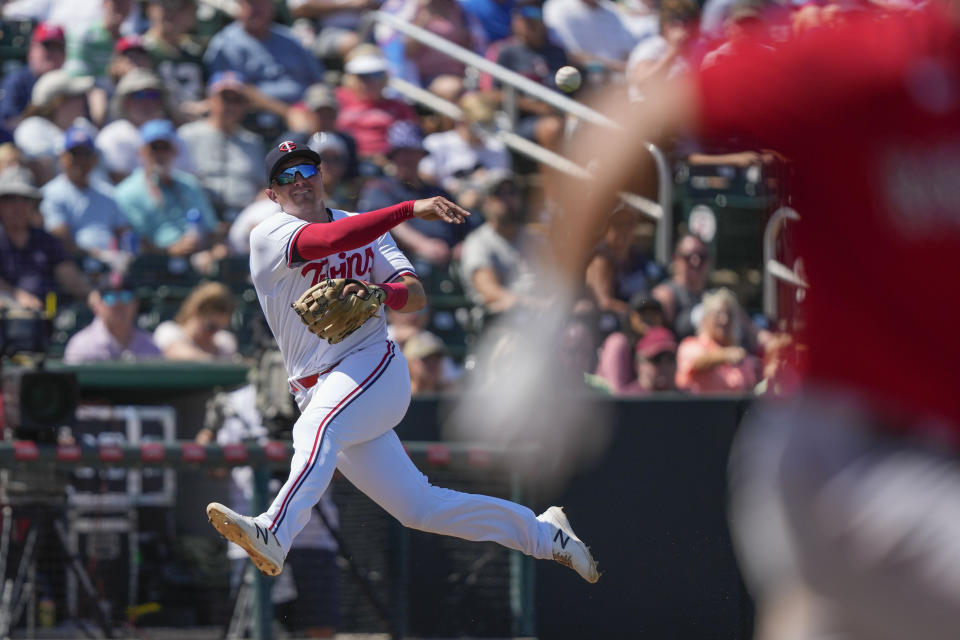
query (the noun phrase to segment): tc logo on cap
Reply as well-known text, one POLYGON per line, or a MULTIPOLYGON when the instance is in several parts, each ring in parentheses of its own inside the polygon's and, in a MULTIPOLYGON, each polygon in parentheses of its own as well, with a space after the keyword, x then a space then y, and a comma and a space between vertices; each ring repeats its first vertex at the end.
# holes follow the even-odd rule
POLYGON ((295 150, 297 147, 295 143, 291 141, 285 141, 278 145, 279 149, 284 152, 289 152, 295 150))

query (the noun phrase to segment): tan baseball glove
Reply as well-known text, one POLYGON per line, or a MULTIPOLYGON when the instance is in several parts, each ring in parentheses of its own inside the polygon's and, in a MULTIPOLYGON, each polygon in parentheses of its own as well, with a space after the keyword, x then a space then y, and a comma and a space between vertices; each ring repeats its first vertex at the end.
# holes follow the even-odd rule
POLYGON ((309 288, 291 306, 296 312, 312 333, 326 340, 331 344, 337 344, 354 332, 376 313, 386 299, 386 292, 380 287, 351 278, 326 279, 309 288), (341 299, 341 295, 345 287, 350 284, 358 285, 365 296, 361 297, 358 292, 350 292, 341 299))

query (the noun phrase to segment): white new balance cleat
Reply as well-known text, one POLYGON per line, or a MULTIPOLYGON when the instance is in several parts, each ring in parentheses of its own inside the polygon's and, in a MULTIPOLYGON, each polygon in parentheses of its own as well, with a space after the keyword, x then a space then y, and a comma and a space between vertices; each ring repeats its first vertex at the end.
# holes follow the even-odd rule
POLYGON ((284 561, 284 553, 274 534, 266 527, 259 524, 251 517, 240 515, 222 504, 213 502, 207 506, 206 511, 210 522, 219 533, 245 550, 259 570, 266 575, 275 576, 281 573, 284 561))
POLYGON ((540 521, 551 525, 556 529, 553 538, 553 557, 558 563, 574 570, 584 579, 591 583, 596 583, 600 577, 598 566, 589 549, 574 533, 561 507, 553 506, 536 518, 540 521))

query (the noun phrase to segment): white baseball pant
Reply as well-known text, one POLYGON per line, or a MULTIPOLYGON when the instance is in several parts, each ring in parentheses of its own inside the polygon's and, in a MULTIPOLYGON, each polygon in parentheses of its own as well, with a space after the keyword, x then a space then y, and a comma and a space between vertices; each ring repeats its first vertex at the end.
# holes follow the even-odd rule
POLYGON ((552 558, 552 529, 538 520, 530 509, 505 500, 436 487, 413 464, 393 430, 408 409, 411 394, 408 366, 397 345, 388 339, 352 353, 310 387, 294 394, 302 412, 293 429, 294 452, 289 476, 267 512, 256 519, 270 527, 286 554, 294 538, 309 520, 312 508, 324 493, 336 468, 354 485, 407 527, 477 541, 492 541, 540 559, 552 558))

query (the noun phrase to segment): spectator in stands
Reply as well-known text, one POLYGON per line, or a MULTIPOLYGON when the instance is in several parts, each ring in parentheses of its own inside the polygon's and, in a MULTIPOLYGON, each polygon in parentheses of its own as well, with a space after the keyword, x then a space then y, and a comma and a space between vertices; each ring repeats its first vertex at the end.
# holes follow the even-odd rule
POLYGON ((136 326, 138 303, 134 283, 117 272, 112 272, 103 284, 90 294, 88 302, 95 315, 91 324, 74 334, 67 342, 63 358, 69 364, 122 360, 153 359, 162 358, 162 354, 150 335, 136 326))
MULTIPOLYGON (((397 202, 438 196, 451 197, 439 186, 423 181, 418 170, 421 160, 427 155, 419 127, 412 122, 400 121, 391 126, 388 133, 389 148, 388 159, 389 175, 369 180, 361 192, 357 207, 362 211, 376 210, 397 202)), ((415 263, 424 262, 437 266, 446 266, 463 241, 472 225, 451 225, 440 222, 411 219, 393 228, 391 232, 394 238, 415 263)))
POLYGON ((116 42, 121 38, 120 28, 130 13, 133 4, 132 0, 102 0, 102 11, 100 20, 89 26, 76 31, 68 30, 67 49, 67 65, 78 72, 100 79, 106 78, 116 42))
POLYGON ((193 117, 200 113, 205 87, 204 79, 205 75, 202 57, 204 48, 191 36, 196 26, 196 0, 149 0, 146 11, 151 25, 143 37, 147 51, 153 59, 154 67, 171 97, 180 107, 181 112, 193 117))
POLYGON ((620 17, 613 9, 597 0, 547 0, 544 6, 544 21, 556 37, 574 65, 584 68, 595 66, 614 72, 623 72, 626 68, 626 61, 636 42, 633 35, 626 27, 620 17))
MULTIPOLYGON (((412 23, 454 44, 481 54, 487 46, 486 37, 481 24, 463 9, 456 0, 406 0, 413 7, 408 16, 412 23)), ((455 87, 462 87, 462 80, 465 70, 463 63, 412 38, 407 38, 405 45, 405 56, 416 69, 421 86, 430 88, 433 83, 443 76, 450 76, 461 81, 455 87)), ((459 91, 454 87, 453 92, 459 91)))
POLYGON ((114 53, 108 68, 108 76, 111 84, 114 88, 117 82, 129 71, 136 68, 153 70, 153 61, 146 49, 145 41, 139 35, 131 34, 120 38, 115 44, 114 53))
POLYGON ((711 266, 709 251, 705 243, 696 235, 686 234, 677 242, 672 261, 670 279, 653 288, 652 294, 662 305, 667 318, 668 326, 680 340, 694 334, 695 329, 691 316, 692 311, 700 301, 707 284, 711 266))
POLYGON ((344 130, 337 128, 337 120, 340 108, 335 92, 325 84, 318 83, 309 87, 304 96, 303 105, 310 115, 308 120, 311 126, 305 131, 311 135, 315 133, 332 134, 340 138, 348 150, 348 161, 345 175, 349 178, 354 178, 358 175, 357 156, 357 144, 353 136, 344 130))
POLYGON ((357 141, 357 153, 360 158, 382 163, 389 148, 387 132, 392 124, 401 121, 416 122, 416 113, 408 104, 382 95, 387 83, 387 63, 374 46, 362 44, 350 53, 345 64, 342 86, 337 88, 336 97, 341 107, 335 127, 350 134, 357 141))
POLYGON ((90 290, 89 283, 75 263, 70 260, 61 242, 41 228, 30 223, 38 215, 37 208, 43 196, 39 189, 29 182, 23 170, 13 167, 0 175, 0 295, 17 305, 29 309, 40 310, 45 308, 45 299, 48 294, 64 292, 79 300, 85 299, 90 290))
POLYGON ((104 262, 110 262, 116 256, 120 238, 130 226, 129 222, 116 205, 113 195, 113 186, 92 175, 98 159, 94 146, 93 139, 84 128, 72 127, 66 131, 63 151, 60 156, 61 173, 43 187, 43 200, 40 206, 44 219, 45 228, 62 242, 69 253, 79 256, 87 255, 104 262))
POLYGON ((346 177, 346 172, 349 161, 349 150, 341 138, 335 134, 319 133, 312 136, 307 146, 320 156, 322 161, 322 169, 321 176, 322 180, 324 201, 328 207, 349 211, 356 209, 357 194, 354 182, 346 177))
POLYGON ((587 287, 600 310, 614 312, 625 317, 629 310, 628 302, 634 295, 648 293, 651 281, 659 280, 661 272, 655 261, 636 244, 636 232, 641 222, 640 213, 623 204, 611 214, 601 242, 597 247, 587 266, 585 277, 587 287))
POLYGON ((4 76, 0 89, 0 122, 14 128, 30 102, 32 89, 37 79, 46 72, 62 67, 65 60, 65 36, 61 27, 41 21, 33 30, 27 54, 26 64, 4 76))
POLYGON ((627 65, 628 78, 631 88, 636 90, 637 95, 642 95, 645 87, 662 83, 663 79, 689 70, 697 62, 690 60, 692 44, 697 40, 700 8, 695 0, 665 0, 661 3, 660 14, 660 33, 640 41, 630 54, 627 65))
POLYGON ((159 251, 172 256, 190 256, 209 246, 218 225, 218 220, 203 190, 195 178, 173 168, 175 131, 170 120, 150 120, 140 128, 140 167, 117 186, 115 194, 116 202, 129 221, 140 241, 141 250, 151 252, 159 251))
POLYGON ((522 195, 512 174, 505 172, 493 172, 485 186, 486 194, 481 208, 485 223, 470 233, 464 241, 461 258, 461 274, 465 289, 488 313, 495 314, 519 307, 539 307, 545 304, 535 298, 535 281, 532 260, 538 248, 536 240, 527 229, 522 195))
POLYGON ((493 43, 511 36, 511 13, 516 0, 461 0, 460 4, 467 14, 478 20, 484 31, 487 42, 493 43))
POLYGON ((56 69, 43 74, 35 83, 31 92, 31 102, 25 113, 25 117, 17 126, 14 132, 14 140, 21 153, 23 162, 29 167, 40 184, 44 184, 55 175, 58 156, 63 146, 64 130, 74 125, 92 127, 87 118, 86 93, 93 87, 93 78, 86 76, 80 77, 72 76, 64 69, 56 69))
POLYGON ((773 48, 764 44, 765 39, 762 35, 764 24, 761 5, 755 0, 737 0, 729 10, 723 24, 723 37, 722 44, 711 51, 703 58, 702 66, 706 67, 717 63, 722 57, 731 55, 742 47, 760 46, 769 52, 773 48))
POLYGON ((285 0, 291 14, 294 18, 310 20, 313 24, 309 30, 313 46, 308 46, 319 59, 342 59, 354 48, 361 43, 361 37, 358 32, 364 12, 375 10, 380 6, 382 0, 285 0))
MULTIPOLYGON (((111 122, 100 131, 95 142, 110 178, 116 183, 127 177, 139 165, 140 129, 147 121, 159 119, 172 119, 173 110, 161 78, 148 69, 137 68, 130 71, 120 79, 110 105, 111 122)), ((187 173, 194 173, 194 161, 182 140, 177 136, 174 141, 177 151, 174 162, 174 167, 187 173)))
POLYGON ((421 331, 409 337, 403 348, 403 354, 406 359, 410 370, 411 390, 413 394, 424 393, 435 393, 449 390, 452 384, 445 378, 444 361, 447 351, 443 341, 436 335, 428 331, 421 331))
POLYGON ((751 390, 757 382, 758 363, 756 358, 748 354, 745 349, 737 344, 739 319, 741 315, 740 306, 733 293, 727 288, 703 295, 702 315, 697 334, 684 339, 678 349, 676 383, 678 388, 688 390, 695 393, 742 392, 751 390))
POLYGON ((154 340, 167 359, 199 361, 231 360, 237 353, 237 338, 228 329, 234 308, 232 294, 226 286, 217 282, 206 282, 195 287, 184 301, 173 320, 162 322, 154 331, 154 340))
POLYGON ((243 74, 229 71, 214 73, 208 85, 209 115, 204 119, 183 125, 179 130, 179 134, 186 144, 197 166, 196 174, 217 212, 225 234, 227 224, 233 221, 243 208, 247 206, 266 185, 263 179, 262 162, 265 152, 260 137, 244 128, 241 124, 248 110, 247 87, 243 74))
POLYGON ((237 19, 217 33, 211 40, 204 55, 204 63, 209 75, 222 71, 238 71, 257 89, 248 93, 248 98, 255 109, 262 111, 257 118, 258 129, 277 135, 281 130, 287 107, 301 99, 307 87, 323 80, 323 68, 314 56, 303 48, 286 27, 274 23, 274 6, 272 0, 239 0, 237 19))
POLYGON ((488 126, 492 123, 494 115, 493 108, 483 96, 477 93, 467 93, 458 103, 464 115, 451 130, 429 134, 424 140, 424 147, 430 154, 420 166, 421 172, 428 174, 448 192, 456 194, 466 184, 481 180, 484 173, 493 170, 510 170, 512 166, 511 156, 505 145, 493 135, 481 136, 474 128, 488 126))
MULTIPOLYGON (((511 23, 513 37, 498 46, 495 60, 500 65, 546 87, 555 88, 554 76, 557 69, 567 64, 567 54, 548 40, 541 7, 534 0, 525 0, 514 5, 511 23)), ((515 98, 519 117, 514 130, 520 135, 545 147, 553 149, 558 147, 564 130, 564 119, 552 106, 519 92, 515 98)), ((495 104, 503 104, 503 95, 498 83, 482 78, 482 83, 487 92, 488 99, 495 104)))
POLYGON ((652 327, 637 343, 635 359, 636 376, 634 381, 624 386, 619 392, 625 395, 644 395, 655 392, 673 391, 677 389, 675 379, 677 368, 677 344, 672 334, 664 327, 652 327))
POLYGON ((637 294, 631 300, 626 326, 607 335, 600 346, 596 374, 608 382, 614 392, 619 392, 636 379, 636 365, 635 356, 636 346, 651 329, 659 327, 663 328, 665 324, 662 306, 657 300, 646 294, 637 294))

